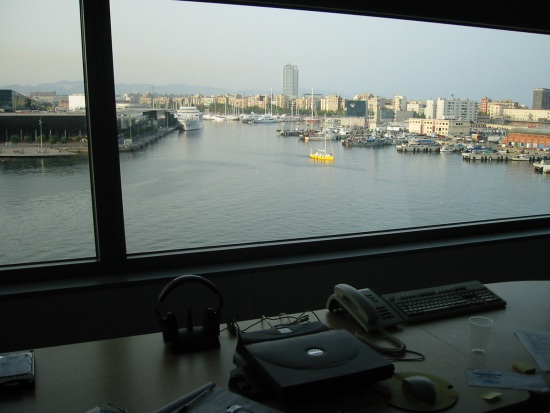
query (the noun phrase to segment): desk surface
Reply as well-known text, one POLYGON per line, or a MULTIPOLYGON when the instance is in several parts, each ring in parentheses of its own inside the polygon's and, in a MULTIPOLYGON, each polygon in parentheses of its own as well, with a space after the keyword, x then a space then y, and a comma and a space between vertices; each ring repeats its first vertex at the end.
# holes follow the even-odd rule
MULTIPOLYGON (((36 385, 34 389, 8 394, 0 394, 0 411, 55 413, 60 411, 83 413, 97 405, 108 401, 133 413, 149 413, 207 382, 212 381, 223 387, 227 387, 230 372, 235 366, 232 361, 237 340, 224 330, 220 335, 221 348, 187 355, 174 355, 163 345, 161 334, 154 334, 47 348, 36 349, 36 385)), ((469 332, 468 317, 464 316, 416 325, 406 325, 395 335, 407 344, 408 348, 425 354, 426 360, 422 362, 395 362, 396 371, 418 371, 436 375, 452 383, 459 396, 457 404, 448 411, 471 412, 485 411, 525 403, 529 397, 528 391, 498 390, 502 395, 499 400, 489 403, 480 397, 490 389, 472 387, 467 384, 465 368, 489 369, 511 371, 513 361, 522 360, 536 364, 530 354, 513 334, 516 329, 550 331, 550 281, 523 281, 487 285, 508 302, 506 309, 485 312, 495 322, 486 355, 472 355, 469 350, 469 332)), ((346 411, 390 412, 397 411, 386 404, 381 396, 363 395, 352 401, 346 400, 346 411)), ((357 329, 351 321, 325 311, 318 311, 322 321, 335 328, 357 329)), ((318 406, 311 406, 306 410, 318 413, 331 412, 342 407, 338 399, 318 406)), ((545 374, 546 381, 550 381, 550 374, 545 374)), ((303 405, 298 411, 306 412, 303 405)), ((284 407, 285 412, 294 410, 284 407)))

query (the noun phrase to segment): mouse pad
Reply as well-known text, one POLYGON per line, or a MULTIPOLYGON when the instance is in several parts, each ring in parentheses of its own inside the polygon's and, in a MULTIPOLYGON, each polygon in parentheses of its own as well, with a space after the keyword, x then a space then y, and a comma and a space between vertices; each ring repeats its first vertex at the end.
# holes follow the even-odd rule
POLYGON ((455 404, 458 398, 458 393, 452 389, 452 385, 446 381, 436 376, 420 372, 397 372, 395 373, 404 378, 412 376, 423 376, 433 381, 435 385, 436 395, 436 399, 431 402, 422 401, 411 394, 402 388, 402 378, 395 376, 390 379, 379 382, 376 387, 376 390, 388 397, 387 403, 392 406, 410 411, 425 412, 430 412, 443 410, 448 408, 455 404))

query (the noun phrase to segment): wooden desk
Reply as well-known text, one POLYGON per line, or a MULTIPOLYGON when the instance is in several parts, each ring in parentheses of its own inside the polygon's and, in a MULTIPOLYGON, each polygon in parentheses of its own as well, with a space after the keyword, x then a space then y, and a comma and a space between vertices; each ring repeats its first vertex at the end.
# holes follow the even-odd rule
MULTIPOLYGON (((56 413, 60 412, 83 413, 95 406, 108 401, 133 413, 149 413, 208 381, 212 381, 223 387, 227 387, 230 371, 235 367, 232 360, 237 340, 224 330, 221 335, 222 348, 188 355, 173 355, 165 348, 160 334, 155 334, 39 349, 35 349, 37 382, 35 389, 9 394, 0 394, 0 412, 35 413, 56 413)), ((395 364, 396 371, 420 371, 437 375, 452 383, 459 394, 459 401, 450 411, 471 413, 521 405, 528 401, 528 391, 502 390, 503 396, 492 404, 479 398, 487 389, 469 387, 464 371, 466 367, 511 371, 513 360, 534 361, 512 332, 517 329, 541 330, 550 331, 550 282, 495 283, 488 286, 508 302, 508 308, 487 313, 496 322, 486 357, 470 354, 467 316, 413 326, 408 325, 395 335, 404 341, 409 349, 419 351, 427 355, 424 362, 400 362, 395 364)), ((347 411, 390 412, 401 412, 388 406, 380 396, 363 394, 355 400, 346 400, 347 411)), ((358 328, 352 322, 323 310, 318 312, 322 321, 336 328, 358 328)), ((329 402, 323 400, 322 407, 311 406, 306 410, 317 413, 333 412, 335 408, 342 408, 339 400, 329 402)), ((302 406, 297 411, 306 412, 302 406)))

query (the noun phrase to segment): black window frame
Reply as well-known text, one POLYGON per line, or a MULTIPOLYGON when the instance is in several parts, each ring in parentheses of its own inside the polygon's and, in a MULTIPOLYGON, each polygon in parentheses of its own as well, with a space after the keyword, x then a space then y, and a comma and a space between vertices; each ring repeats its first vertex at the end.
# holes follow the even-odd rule
MULTIPOLYGON (((525 238, 547 238, 550 234, 550 215, 472 222, 423 228, 412 228, 364 233, 217 247, 159 253, 127 254, 126 247, 119 155, 116 139, 105 139, 117 135, 113 62, 109 0, 80 0, 84 79, 86 96, 90 171, 97 258, 89 259, 15 265, 0 267, 0 286, 14 285, 23 288, 54 288, 69 281, 82 283, 127 282, 138 274, 147 274, 164 269, 175 268, 197 273, 216 271, 236 271, 249 268, 274 267, 320 260, 337 260, 354 257, 393 253, 399 251, 421 250, 525 238)), ((249 1, 205 1, 210 3, 268 7, 339 13, 460 25, 549 35, 550 30, 542 14, 527 13, 528 4, 522 3, 520 11, 510 8, 496 12, 478 3, 462 3, 460 8, 440 8, 438 4, 427 2, 421 4, 402 1, 376 1, 360 4, 350 1, 328 2, 323 0, 291 2, 286 0, 274 1, 253 0, 249 1)))

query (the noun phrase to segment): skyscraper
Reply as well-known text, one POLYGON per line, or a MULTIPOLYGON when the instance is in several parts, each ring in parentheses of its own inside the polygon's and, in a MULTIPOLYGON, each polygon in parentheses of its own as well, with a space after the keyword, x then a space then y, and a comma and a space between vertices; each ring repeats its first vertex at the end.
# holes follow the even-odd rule
POLYGON ((538 88, 533 90, 533 101, 532 110, 545 110, 550 109, 550 89, 542 88, 538 88))
POLYGON ((298 97, 298 69, 296 65, 287 64, 283 66, 283 94, 293 97, 298 97))

